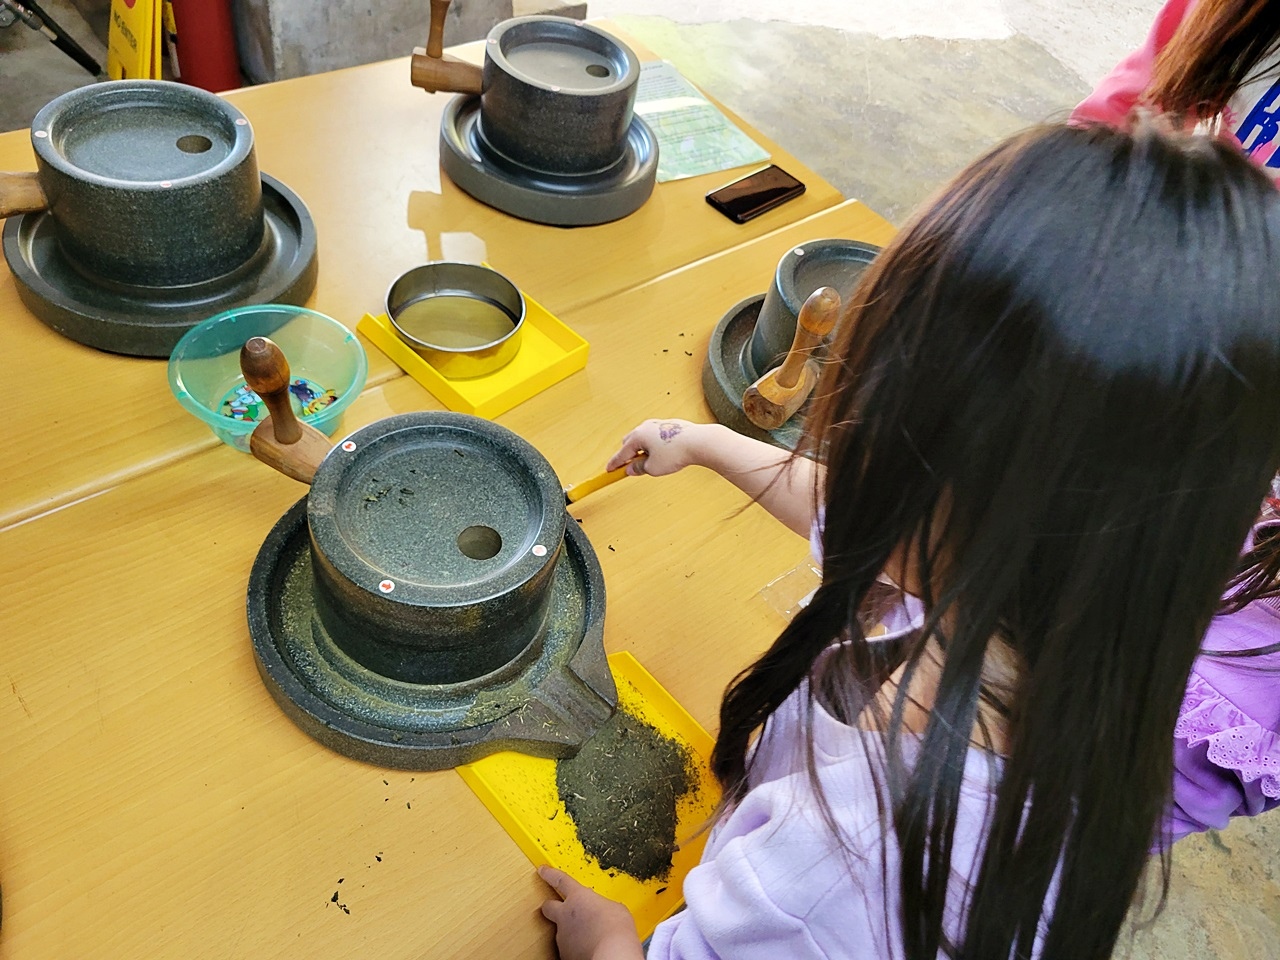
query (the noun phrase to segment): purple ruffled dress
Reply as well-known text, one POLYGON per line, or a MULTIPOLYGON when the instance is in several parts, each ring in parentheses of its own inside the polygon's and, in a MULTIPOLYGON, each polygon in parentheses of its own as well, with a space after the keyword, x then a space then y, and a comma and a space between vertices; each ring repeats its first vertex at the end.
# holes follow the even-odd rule
MULTIPOLYGON (((1280 805, 1280 652, 1260 656, 1228 658, 1203 653, 1194 664, 1175 730, 1173 802, 1168 824, 1172 840, 1203 830, 1224 828, 1231 817, 1256 815, 1280 805)), ((1280 642, 1280 598, 1269 598, 1253 602, 1239 612, 1214 618, 1202 645, 1204 651, 1248 651, 1280 642)))

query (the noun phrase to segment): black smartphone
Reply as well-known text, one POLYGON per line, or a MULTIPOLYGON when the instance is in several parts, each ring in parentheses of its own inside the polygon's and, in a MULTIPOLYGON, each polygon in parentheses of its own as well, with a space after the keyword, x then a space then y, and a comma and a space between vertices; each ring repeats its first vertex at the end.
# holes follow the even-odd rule
POLYGON ((736 223, 743 223, 805 192, 805 185, 800 181, 776 165, 771 165, 708 193, 705 198, 710 205, 736 223))

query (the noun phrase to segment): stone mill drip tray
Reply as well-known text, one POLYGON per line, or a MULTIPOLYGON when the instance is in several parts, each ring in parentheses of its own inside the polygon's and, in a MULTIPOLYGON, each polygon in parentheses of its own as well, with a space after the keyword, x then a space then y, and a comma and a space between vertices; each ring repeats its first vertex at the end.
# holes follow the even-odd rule
POLYGON ((546 458, 519 436, 492 422, 457 413, 424 411, 395 416, 364 426, 330 449, 314 472, 309 495, 276 523, 261 547, 250 575, 247 613, 257 664, 268 690, 288 716, 309 735, 341 754, 385 766, 424 770, 442 769, 508 749, 550 758, 573 755, 613 714, 617 696, 603 649, 605 587, 598 560, 585 534, 567 517, 563 488, 546 458))
POLYGON ((18 294, 30 311, 58 333, 97 349, 134 356, 168 357, 179 339, 196 324, 221 311, 248 304, 275 302, 302 304, 313 290, 316 274, 317 245, 315 225, 302 200, 280 181, 262 174, 264 232, 258 251, 236 271, 198 283, 168 287, 154 287, 108 282, 86 276, 67 257, 58 243, 52 217, 44 212, 9 218, 3 228, 3 253, 14 276, 18 294))
POLYGON ((589 721, 598 725, 610 712, 611 682, 602 662, 593 664, 590 652, 603 646, 604 585, 598 565, 576 523, 568 525, 563 553, 556 567, 546 628, 531 659, 474 680, 452 684, 414 684, 379 676, 352 660, 333 641, 316 618, 305 499, 294 506, 272 529, 260 552, 251 576, 248 606, 256 663, 269 692, 290 718, 308 734, 338 752, 384 766, 430 771, 469 762, 503 749, 543 756, 558 756, 578 749, 573 734, 584 724, 579 714, 592 714, 589 721))
MULTIPOLYGON (((619 651, 608 658, 618 691, 618 716, 632 719, 631 731, 644 730, 655 744, 683 753, 686 761, 681 789, 673 791, 674 801, 664 796, 667 809, 657 810, 653 798, 614 796, 614 779, 582 777, 581 767, 506 751, 458 768, 458 772, 532 862, 560 868, 598 892, 627 906, 642 938, 649 935, 658 922, 673 914, 681 904, 684 878, 700 858, 708 835, 701 828, 714 811, 720 795, 707 763, 714 742, 706 732, 631 654, 619 651), (587 794, 582 802, 600 801, 593 808, 624 829, 616 830, 623 852, 600 845, 611 842, 575 819, 576 793, 587 794), (638 871, 626 848, 639 849, 632 857, 645 862, 638 871), (658 836, 657 820, 668 835, 658 836), (593 791, 609 794, 601 798, 591 797, 593 791)), ((633 772, 623 765, 617 771, 624 793, 633 784, 644 788, 647 772, 651 780, 660 774, 640 763, 633 772)), ((606 728, 585 746, 578 759, 590 763, 595 759, 589 752, 611 733, 606 728)), ((615 737, 607 742, 626 743, 627 737, 615 737)), ((640 756, 653 742, 635 750, 640 756)))

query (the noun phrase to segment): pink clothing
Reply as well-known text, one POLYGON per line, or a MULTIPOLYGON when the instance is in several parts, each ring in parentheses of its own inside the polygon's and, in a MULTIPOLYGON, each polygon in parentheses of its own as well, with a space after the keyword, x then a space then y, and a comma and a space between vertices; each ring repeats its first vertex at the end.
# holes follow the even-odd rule
MULTIPOLYGON (((1114 126, 1122 124, 1139 102, 1150 83, 1156 59, 1195 5, 1196 0, 1169 0, 1157 15, 1145 43, 1121 62, 1073 112, 1072 120, 1078 122, 1099 122, 1114 126)), ((1222 128, 1233 136, 1247 153, 1273 177, 1280 177, 1280 137, 1280 78, 1275 61, 1262 66, 1231 98, 1221 118, 1222 128)))

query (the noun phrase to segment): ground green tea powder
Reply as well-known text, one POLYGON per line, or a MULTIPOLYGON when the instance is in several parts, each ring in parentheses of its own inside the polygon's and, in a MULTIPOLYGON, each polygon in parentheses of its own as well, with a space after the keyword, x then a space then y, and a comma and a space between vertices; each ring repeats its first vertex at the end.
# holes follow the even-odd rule
POLYGON ((607 871, 624 873, 642 881, 668 878, 675 845, 678 801, 698 784, 693 757, 684 745, 661 734, 657 729, 620 709, 573 758, 558 761, 556 778, 559 796, 574 823, 583 848, 607 871))

